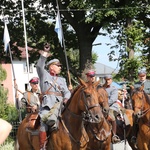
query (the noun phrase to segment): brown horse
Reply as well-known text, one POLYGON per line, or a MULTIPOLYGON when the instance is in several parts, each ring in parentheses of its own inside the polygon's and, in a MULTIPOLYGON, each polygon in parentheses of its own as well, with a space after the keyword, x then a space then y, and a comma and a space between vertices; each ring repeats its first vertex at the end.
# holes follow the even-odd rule
MULTIPOLYGON (((101 122, 102 112, 101 113, 101 108, 99 107, 98 94, 96 90, 96 88, 99 83, 99 81, 97 82, 93 85, 89 85, 85 82, 79 78, 80 82, 80 86, 72 93, 72 96, 61 116, 59 119, 59 126, 58 130, 52 132, 49 136, 48 142, 47 145, 47 149, 52 150, 82 150, 86 149, 89 139, 84 127, 83 122, 83 120, 88 122, 95 123, 101 122)), ((27 125, 26 118, 21 124, 19 127, 17 135, 18 141, 20 148, 20 150, 30 150, 34 149, 35 150, 39 150, 39 137, 37 136, 34 137, 31 133, 26 131, 26 123, 27 125), (22 143, 27 143, 25 144, 22 143)))
POLYGON ((102 113, 103 111, 104 115, 101 122, 99 123, 85 123, 86 130, 88 134, 89 138, 89 142, 88 145, 87 150, 110 150, 111 146, 111 127, 109 123, 108 122, 105 117, 107 117, 109 109, 108 100, 108 95, 106 91, 103 87, 99 87, 97 90, 99 99, 99 103, 102 108, 102 113))
POLYGON ((134 111, 134 115, 138 117, 139 121, 138 122, 139 130, 137 136, 137 146, 139 150, 150 150, 150 100, 149 96, 145 93, 143 89, 144 87, 145 86, 140 86, 142 87, 133 90, 132 97, 134 111))

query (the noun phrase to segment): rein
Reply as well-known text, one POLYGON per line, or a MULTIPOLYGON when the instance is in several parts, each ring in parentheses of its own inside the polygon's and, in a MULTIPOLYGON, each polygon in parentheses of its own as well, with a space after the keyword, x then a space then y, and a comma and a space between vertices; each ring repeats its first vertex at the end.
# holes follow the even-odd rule
POLYGON ((81 145, 81 142, 76 140, 70 133, 65 124, 62 118, 60 116, 60 120, 63 126, 68 134, 72 139, 73 141, 79 145, 81 145))
POLYGON ((89 124, 90 130, 94 138, 98 141, 102 143, 107 140, 111 133, 111 127, 108 133, 104 128, 101 127, 103 127, 104 121, 103 119, 103 121, 100 128, 102 128, 99 132, 97 132, 101 135, 103 135, 104 132, 106 136, 104 139, 100 139, 97 135, 98 134, 94 132, 92 127, 91 124, 89 124))
MULTIPOLYGON (((89 107, 86 101, 87 98, 85 92, 84 93, 84 88, 82 88, 81 91, 78 102, 78 104, 78 106, 80 101, 84 101, 83 102, 85 107, 85 111, 80 115, 73 112, 67 107, 66 106, 66 111, 68 111, 71 116, 77 118, 81 120, 85 120, 83 121, 88 120, 90 123, 90 121, 92 117, 92 112, 91 114, 90 109, 94 108, 95 107, 101 107, 99 106, 101 105, 97 104, 90 106, 89 107), (83 96, 83 100, 82 100, 82 96, 83 96), (86 119, 87 118, 89 119, 86 119)), ((71 138, 74 142, 80 146, 83 144, 81 143, 80 140, 75 139, 68 129, 67 126, 66 126, 64 121, 60 115, 59 118, 60 116, 60 120, 63 126, 67 133, 71 138)), ((83 126, 82 126, 83 128, 85 127, 83 126)))
MULTIPOLYGON (((149 107, 149 108, 148 108, 144 110, 143 111, 144 104, 145 103, 147 102, 145 102, 141 104, 143 104, 141 107, 134 106, 136 107, 133 108, 137 108, 141 110, 141 115, 138 116, 138 118, 142 118, 143 117, 150 111, 150 105, 149 107)), ((145 94, 147 93, 144 93, 144 91, 141 93, 145 94)), ((142 97, 143 99, 143 94, 142 97)))
MULTIPOLYGON (((83 120, 89 122, 93 122, 92 119, 92 114, 90 110, 91 109, 93 109, 95 107, 100 107, 100 104, 99 103, 91 106, 88 106, 87 102, 86 101, 86 96, 84 92, 84 88, 82 89, 82 93, 80 94, 83 94, 83 100, 86 111, 85 110, 82 114, 83 120)), ((79 98, 78 104, 79 106, 79 102, 81 99, 81 95, 80 96, 80 100, 79 98)))

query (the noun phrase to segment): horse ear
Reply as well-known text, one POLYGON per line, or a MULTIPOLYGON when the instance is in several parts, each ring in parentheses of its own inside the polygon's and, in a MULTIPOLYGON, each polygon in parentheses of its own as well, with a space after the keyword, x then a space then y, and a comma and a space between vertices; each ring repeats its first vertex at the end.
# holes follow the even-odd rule
POLYGON ((130 85, 130 89, 133 91, 134 90, 134 86, 132 85, 130 85))
POLYGON ((87 87, 87 83, 85 81, 78 77, 78 78, 80 85, 85 86, 83 87, 87 87))
POLYGON ((100 80, 96 81, 93 85, 95 86, 93 87, 97 87, 100 83, 100 80))
POLYGON ((141 91, 145 90, 144 89, 144 83, 143 83, 140 88, 141 91))

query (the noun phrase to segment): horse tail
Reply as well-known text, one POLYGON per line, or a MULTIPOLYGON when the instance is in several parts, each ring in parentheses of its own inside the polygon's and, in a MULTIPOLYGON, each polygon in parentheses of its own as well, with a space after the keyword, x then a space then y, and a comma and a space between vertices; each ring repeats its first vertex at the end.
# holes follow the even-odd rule
POLYGON ((14 150, 20 150, 19 146, 18 139, 16 139, 14 145, 14 150))

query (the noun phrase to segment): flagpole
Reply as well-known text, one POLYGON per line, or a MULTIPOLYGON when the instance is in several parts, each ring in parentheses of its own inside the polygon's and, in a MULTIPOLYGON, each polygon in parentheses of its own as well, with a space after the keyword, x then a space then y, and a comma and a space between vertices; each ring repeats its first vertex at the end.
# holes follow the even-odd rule
POLYGON ((27 71, 28 75, 28 90, 29 88, 29 58, 28 60, 29 56, 28 58, 28 52, 27 39, 26 29, 25 20, 24 8, 24 4, 23 0, 21 0, 22 4, 22 10, 23 18, 24 32, 25 43, 26 55, 27 71))
POLYGON ((11 50, 9 42, 10 42, 10 39, 8 30, 6 22, 6 18, 4 17, 3 16, 4 20, 4 27, 5 25, 4 32, 4 36, 3 41, 4 39, 3 43, 4 41, 4 51, 8 52, 7 51, 8 48, 9 52, 10 58, 12 68, 13 76, 14 85, 15 91, 15 101, 16 99, 15 103, 19 111, 19 120, 21 123, 22 119, 21 113, 20 109, 18 96, 16 87, 17 87, 16 79, 15 74, 14 67, 13 63, 11 50))
POLYGON ((70 74, 68 61, 66 50, 66 47, 64 38, 64 34, 63 33, 61 21, 60 15, 59 11, 60 13, 59 7, 58 0, 56 0, 58 12, 57 11, 58 15, 57 13, 59 20, 60 18, 60 26, 62 37, 63 44, 65 57, 66 63, 67 72, 68 76, 69 85, 71 85, 72 87, 70 74))

